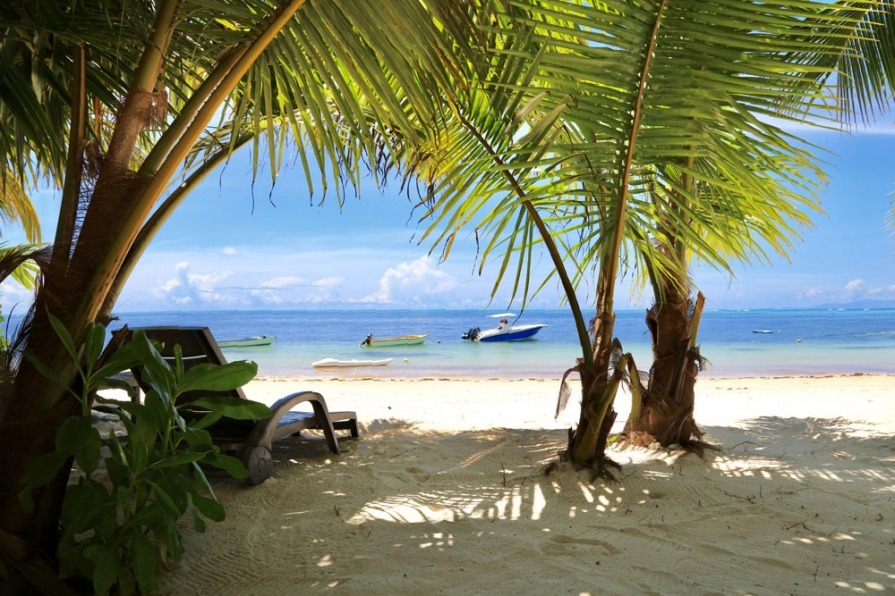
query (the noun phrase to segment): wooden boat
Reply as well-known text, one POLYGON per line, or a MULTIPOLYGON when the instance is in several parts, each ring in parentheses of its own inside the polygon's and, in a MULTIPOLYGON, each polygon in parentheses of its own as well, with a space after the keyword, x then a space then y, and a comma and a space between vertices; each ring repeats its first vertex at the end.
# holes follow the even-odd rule
MULTIPOLYGON (((474 327, 462 335, 462 339, 483 342, 496 342, 517 341, 531 338, 548 325, 543 323, 528 324, 522 325, 509 325, 507 318, 502 318, 498 327, 482 331, 479 327, 474 327)), ((490 315, 490 317, 506 317, 515 316, 511 313, 503 313, 496 315, 490 315)))
POLYGON ((273 336, 253 336, 255 337, 219 341, 217 345, 221 348, 239 348, 263 346, 272 344, 276 338, 273 336))
POLYGON ((424 343, 428 334, 403 335, 401 336, 383 337, 376 337, 371 334, 369 334, 360 345, 363 347, 383 347, 404 346, 419 345, 424 343))
POLYGON ((361 360, 355 359, 347 360, 343 360, 332 358, 326 358, 312 363, 312 367, 319 368, 335 368, 356 367, 379 366, 389 365, 393 358, 381 359, 373 359, 361 360))

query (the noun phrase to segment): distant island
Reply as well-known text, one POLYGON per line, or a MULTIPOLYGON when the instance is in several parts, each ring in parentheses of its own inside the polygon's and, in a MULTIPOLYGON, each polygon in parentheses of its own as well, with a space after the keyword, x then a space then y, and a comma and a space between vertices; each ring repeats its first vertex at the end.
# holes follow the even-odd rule
POLYGON ((853 302, 843 303, 838 303, 822 304, 814 307, 820 309, 846 309, 850 310, 869 309, 891 309, 895 308, 895 300, 858 300, 853 302))

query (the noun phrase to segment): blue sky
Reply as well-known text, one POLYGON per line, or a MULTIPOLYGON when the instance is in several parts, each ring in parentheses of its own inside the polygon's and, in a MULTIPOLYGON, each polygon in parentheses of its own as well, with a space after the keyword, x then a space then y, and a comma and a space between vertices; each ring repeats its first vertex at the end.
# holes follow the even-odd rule
MULTIPOLYGON (((394 183, 381 193, 370 185, 358 200, 351 196, 340 211, 332 192, 320 206, 321 193, 312 197, 299 169, 284 172, 270 196, 265 171, 260 172, 253 192, 248 154, 238 154, 222 171, 207 178, 167 223, 129 280, 116 308, 120 312, 171 310, 351 308, 488 308, 494 267, 478 276, 472 237, 462 238, 446 263, 428 255, 429 244, 418 244, 419 231, 408 199, 394 183)), ((796 246, 790 262, 778 257, 769 265, 737 266, 735 279, 704 268, 696 269, 695 280, 707 297, 707 309, 810 307, 863 300, 895 301, 895 239, 884 225, 895 185, 895 130, 889 117, 872 131, 849 134, 813 132, 805 137, 832 151, 827 172, 831 180, 821 196, 826 213, 815 217, 815 225, 796 246)), ((59 203, 58 192, 48 190, 34 194, 46 238, 51 238, 59 203)), ((28 301, 28 293, 6 281, 0 299, 7 313, 13 304, 28 301)), ((530 308, 560 308, 559 292, 549 286, 535 299, 530 308)), ((618 308, 640 308, 649 302, 624 286, 617 300, 618 308)), ((501 290, 489 307, 510 308, 508 290, 501 290)), ((3 242, 22 242, 19 232, 5 228, 3 242)))

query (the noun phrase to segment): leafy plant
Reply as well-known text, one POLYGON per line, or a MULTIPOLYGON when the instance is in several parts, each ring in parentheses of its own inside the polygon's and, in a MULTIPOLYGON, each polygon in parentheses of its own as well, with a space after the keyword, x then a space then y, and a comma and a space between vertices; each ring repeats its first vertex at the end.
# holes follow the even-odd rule
MULTIPOLYGON (((182 555, 182 539, 177 523, 184 515, 191 514, 195 530, 205 532, 205 520, 222 521, 226 515, 203 470, 203 465, 222 469, 235 478, 247 478, 247 471, 238 459, 221 453, 206 429, 222 417, 252 419, 271 415, 266 405, 235 398, 208 398, 191 401, 190 409, 203 411, 204 416, 185 418, 176 405, 178 396, 188 391, 223 391, 241 386, 256 376, 257 364, 243 361, 219 365, 204 364, 186 368, 177 345, 173 364, 166 361, 141 330, 135 330, 129 343, 104 353, 106 329, 98 323, 90 326, 83 347, 77 348, 60 320, 51 317, 52 324, 69 354, 79 365, 80 388, 67 388, 82 404, 81 415, 68 418, 59 429, 54 450, 40 458, 29 472, 27 489, 20 494, 20 502, 27 511, 33 509, 32 490, 49 483, 72 458, 83 474, 65 493, 61 517, 62 532, 58 550, 61 577, 91 577, 96 594, 105 594, 114 589, 123 594, 150 593, 156 590, 159 566, 178 562, 182 555), (96 394, 98 388, 122 388, 132 395, 136 390, 116 375, 138 366, 146 394, 143 403, 111 401, 96 394), (125 429, 127 437, 119 437, 112 429, 103 437, 92 423, 90 413, 95 401, 103 411, 113 414, 125 429)), ((32 362, 50 378, 60 382, 51 368, 40 362, 32 362)))

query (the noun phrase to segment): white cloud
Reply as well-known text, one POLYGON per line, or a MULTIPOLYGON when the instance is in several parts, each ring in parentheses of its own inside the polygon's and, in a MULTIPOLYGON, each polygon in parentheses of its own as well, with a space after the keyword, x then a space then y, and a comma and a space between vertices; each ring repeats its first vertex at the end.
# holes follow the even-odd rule
POLYGON ((286 303, 281 294, 271 289, 261 289, 257 290, 251 290, 247 293, 251 298, 253 303, 271 306, 281 305, 286 303))
POLYGON ((233 247, 226 247, 221 250, 221 254, 225 256, 239 256, 240 252, 237 248, 233 247))
POLYGON ((157 298, 163 301, 168 301, 179 306, 203 304, 225 304, 239 302, 235 298, 220 291, 217 287, 220 282, 230 277, 231 273, 226 271, 210 274, 194 274, 189 272, 190 268, 189 262, 183 261, 176 264, 173 277, 161 283, 154 292, 157 298))
POLYGON ((260 286, 263 288, 268 288, 275 289, 298 285, 305 281, 303 278, 295 276, 280 276, 261 282, 260 286))
POLYGON ((360 302, 384 304, 404 304, 408 305, 427 302, 429 297, 445 294, 461 286, 456 278, 436 268, 434 260, 427 256, 423 256, 414 261, 407 263, 402 263, 395 267, 388 269, 380 279, 378 291, 361 299, 360 302))
POLYGON ((27 289, 9 277, 0 284, 0 305, 2 305, 2 314, 7 316, 12 313, 24 314, 28 309, 33 301, 34 294, 32 290, 27 289))
POLYGON ((855 293, 859 291, 863 288, 864 283, 862 279, 855 279, 848 282, 845 286, 846 292, 850 293, 855 293))
POLYGON ((814 286, 807 289, 800 294, 800 297, 810 298, 812 297, 821 296, 825 294, 827 290, 821 287, 814 286))
POLYGON ((332 277, 327 277, 316 280, 311 284, 315 287, 330 287, 341 284, 345 280, 345 276, 330 276, 332 277))

